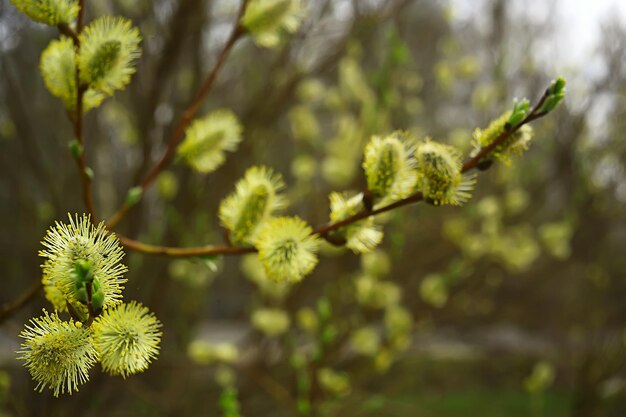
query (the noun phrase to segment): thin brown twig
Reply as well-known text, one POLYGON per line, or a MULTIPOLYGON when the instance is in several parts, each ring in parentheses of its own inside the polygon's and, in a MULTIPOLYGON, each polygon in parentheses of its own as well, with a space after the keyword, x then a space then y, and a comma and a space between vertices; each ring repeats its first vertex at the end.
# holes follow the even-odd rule
MULTIPOLYGON (((118 235, 122 244, 128 249, 147 254, 163 255, 177 257, 184 257, 214 255, 238 255, 257 252, 255 247, 236 247, 221 245, 185 248, 171 247, 147 244, 118 235)), ((343 220, 322 226, 314 230, 311 234, 327 239, 331 238, 330 233, 343 227, 369 217, 384 213, 400 207, 420 202, 424 199, 422 192, 416 192, 410 196, 374 210, 364 210, 343 220)), ((539 112, 548 95, 547 89, 541 98, 525 118, 516 125, 504 130, 493 142, 464 163, 461 172, 465 173, 477 167, 480 162, 492 151, 506 140, 524 125, 544 116, 546 112, 539 112)))
POLYGON ((130 250, 146 254, 157 255, 163 255, 173 257, 187 257, 200 256, 223 255, 239 255, 257 252, 256 248, 252 247, 237 247, 222 245, 192 247, 184 248, 153 245, 134 240, 121 235, 117 235, 123 246, 130 250))
MULTIPOLYGON (((82 186, 84 203, 87 210, 90 215, 91 221, 95 223, 97 220, 91 185, 91 176, 90 169, 86 162, 83 130, 84 100, 83 100, 87 87, 82 84, 80 78, 80 70, 78 65, 76 65, 75 72, 75 81, 77 92, 75 113, 71 119, 74 129, 74 133, 75 139, 79 146, 76 152, 73 152, 78 168, 82 186)), ((77 20, 76 31, 72 30, 68 25, 59 25, 60 32, 70 37, 73 41, 77 56, 81 49, 80 34, 83 28, 84 12, 84 0, 79 0, 79 10, 77 20)))
MULTIPOLYGON (((187 128, 196 115, 206 97, 214 85, 219 73, 224 65, 230 52, 236 43, 246 32, 240 21, 247 7, 248 0, 243 0, 236 19, 236 23, 229 37, 221 51, 213 68, 182 115, 176 127, 170 136, 165 151, 161 157, 157 162, 148 172, 137 186, 144 190, 149 187, 163 170, 170 162, 174 155, 177 147, 181 140, 187 128)), ((110 229, 114 227, 123 219, 125 215, 132 206, 124 203, 107 221, 107 225, 110 229)))
MULTIPOLYGON (((229 52, 237 41, 246 31, 239 23, 249 0, 243 0, 237 19, 237 24, 221 53, 215 66, 196 95, 191 104, 185 112, 171 140, 166 152, 142 182, 142 187, 149 185, 170 160, 179 141, 186 128, 197 112, 203 100, 211 89, 221 68, 225 62, 229 52)), ((78 152, 74 154, 82 184, 84 203, 93 224, 97 221, 95 207, 92 194, 90 173, 85 158, 83 128, 83 115, 84 111, 83 100, 84 94, 87 88, 80 83, 80 72, 77 64, 75 74, 75 79, 77 91, 75 114, 70 116, 74 129, 75 139, 79 146, 78 152)), ((129 249, 144 253, 186 257, 219 254, 238 254, 254 252, 255 248, 214 247, 188 248, 184 249, 178 248, 157 247, 149 245, 120 236, 122 243, 129 249)), ((0 311, 0 322, 7 318, 33 298, 43 286, 39 280, 35 285, 22 295, 12 302, 5 304, 0 311)), ((84 0, 79 0, 79 12, 77 18, 76 31, 67 25, 58 25, 58 31, 72 39, 77 55, 80 50, 80 34, 84 25, 84 0)), ((109 227, 114 226, 123 216, 129 207, 123 206, 109 221, 109 227)))

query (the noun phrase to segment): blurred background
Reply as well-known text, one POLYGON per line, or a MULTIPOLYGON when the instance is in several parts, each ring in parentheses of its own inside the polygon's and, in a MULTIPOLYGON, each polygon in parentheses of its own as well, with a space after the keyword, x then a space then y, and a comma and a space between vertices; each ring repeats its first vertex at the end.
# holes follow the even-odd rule
MULTIPOLYGON (((91 381, 70 397, 54 398, 50 392, 36 393, 27 371, 15 358, 23 323, 49 306, 41 294, 0 324, 0 416, 144 416, 221 415, 234 377, 242 416, 479 416, 583 417, 626 416, 626 4, 620 0, 449 0, 307 0, 308 14, 299 31, 278 49, 261 49, 248 39, 237 44, 202 110, 232 108, 244 125, 244 142, 219 170, 205 177, 175 162, 115 230, 148 243, 188 246, 223 242, 216 208, 249 166, 262 163, 284 174, 291 212, 318 226, 328 221, 328 193, 363 189, 362 148, 371 135, 404 129, 470 150, 473 131, 509 109, 514 98, 536 99, 558 74, 568 78, 567 100, 554 113, 534 124, 536 135, 530 151, 510 166, 498 165, 479 177, 474 196, 464 207, 410 206, 385 216, 385 238, 380 250, 366 256, 324 246, 318 268, 300 284, 289 289, 266 284, 253 258, 173 259, 129 253, 126 298, 146 303, 165 324, 161 356, 145 373, 122 380, 92 370, 91 381)), ((214 62, 232 26, 239 2, 228 0, 104 0, 87 3, 86 21, 105 13, 130 17, 143 34, 143 53, 131 86, 86 115, 87 160, 95 172, 94 187, 98 215, 105 219, 123 202, 125 194, 162 152, 167 135, 214 62)), ((39 55, 57 32, 20 16, 8 0, 1 0, 0 17, 0 305, 15 299, 41 278, 40 240, 53 222, 84 211, 76 168, 67 147, 73 131, 61 103, 47 92, 38 71, 39 55)))

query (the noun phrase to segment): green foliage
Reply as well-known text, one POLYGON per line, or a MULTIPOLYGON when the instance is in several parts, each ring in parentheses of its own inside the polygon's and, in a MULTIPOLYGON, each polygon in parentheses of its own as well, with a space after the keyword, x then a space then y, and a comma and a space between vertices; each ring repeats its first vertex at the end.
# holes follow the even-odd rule
POLYGON ((540 361, 534 365, 531 373, 524 381, 524 386, 529 392, 534 393, 544 391, 553 384, 555 377, 555 371, 553 365, 545 361, 540 361))
MULTIPOLYGON (((395 250, 404 246, 404 233, 387 214, 376 223, 372 211, 402 200, 397 206, 423 199, 437 206, 447 204, 460 205, 469 200, 476 179, 464 172, 462 150, 468 144, 466 130, 454 136, 454 146, 426 139, 418 142, 422 125, 384 135, 378 134, 420 119, 425 109, 419 92, 423 81, 411 67, 410 49, 395 28, 386 30, 381 53, 363 49, 356 42, 347 45, 348 54, 339 61, 336 84, 311 78, 297 87, 300 102, 289 110, 289 124, 298 146, 290 168, 298 183, 293 194, 301 196, 328 184, 354 189, 361 155, 367 188, 362 192, 330 192, 330 233, 315 231, 300 217, 273 217, 286 206, 283 177, 267 167, 251 167, 219 206, 219 219, 227 231, 224 245, 214 247, 223 254, 259 252, 242 259, 241 270, 258 288, 249 322, 279 354, 289 355, 297 386, 295 408, 303 415, 313 415, 318 395, 347 396, 353 391, 353 381, 333 363, 338 355, 369 362, 373 369, 384 373, 409 345, 414 327, 412 312, 402 305, 403 286, 385 277, 396 267, 395 250), (313 307, 292 308, 298 283, 315 269, 323 239, 361 254, 361 270, 348 275, 340 269, 313 307), (377 248, 383 241, 382 223, 390 219, 392 256, 377 248), (363 63, 370 60, 380 66, 379 70, 367 72, 363 63)), ((55 395, 74 391, 88 379, 89 368, 99 361, 106 373, 125 377, 145 370, 158 355, 162 324, 141 303, 121 303, 126 267, 121 262, 123 254, 119 240, 101 224, 92 226, 89 216, 73 217, 69 225, 57 223, 44 238, 43 282, 46 295, 58 312, 68 312, 73 318, 67 322, 48 312, 21 333, 25 341, 20 352, 39 389, 51 388, 55 395)), ((140 35, 128 19, 107 17, 96 19, 85 28, 71 26, 76 10, 60 18, 62 5, 77 7, 73 1, 14 2, 25 13, 62 24, 63 33, 76 36, 52 41, 42 54, 40 69, 47 87, 79 121, 83 114, 76 107, 77 96, 84 93, 82 111, 97 107, 106 97, 129 84, 139 53, 140 35)), ((529 201, 521 187, 501 201, 485 197, 476 207, 474 219, 450 219, 444 226, 446 234, 463 252, 442 272, 419 272, 419 296, 432 307, 442 308, 453 298, 452 285, 469 274, 469 261, 492 257, 514 272, 524 271, 540 255, 540 241, 555 258, 564 259, 570 255, 571 224, 564 222, 547 223, 537 232, 527 225, 509 226, 501 212, 520 213, 529 201)), ((563 98, 566 84, 561 78, 551 84, 539 109, 532 109, 528 100, 519 101, 484 130, 476 129, 470 158, 493 146, 477 166, 486 170, 495 159, 510 164, 510 156, 527 150, 533 131, 525 122, 553 110, 563 98)), ((243 126, 232 111, 221 108, 191 122, 178 148, 168 148, 164 160, 176 151, 178 158, 203 175, 214 171, 224 163, 227 152, 236 151, 242 139, 243 126)), ((250 35, 258 46, 275 47, 299 28, 305 16, 302 0, 250 0, 233 36, 250 35)), ((239 417, 241 413, 233 366, 242 358, 235 343, 209 342, 181 335, 189 358, 199 365, 218 365, 215 376, 222 389, 218 405, 225 417, 239 417)), ((442 59, 434 68, 438 88, 451 95, 458 83, 478 78, 482 65, 472 56, 442 59)), ((172 262, 169 275, 197 289, 207 289, 221 254, 172 262)), ((541 391, 551 384, 554 372, 539 364, 525 383, 530 392, 541 391)), ((174 199, 181 184, 171 171, 158 179, 159 195, 165 202, 174 199)), ((484 110, 497 103, 498 88, 479 84, 473 94, 484 110)), ((135 206, 147 193, 143 186, 129 189, 122 210, 135 206)), ((184 255, 185 248, 155 248, 138 243, 139 251, 184 255)), ((80 137, 70 143, 70 151, 78 161, 85 156, 80 137)), ((176 210, 165 209, 168 224, 184 224, 176 210)), ((288 68, 272 88, 290 83, 288 68)), ((83 179, 88 183, 94 171, 81 165, 83 179)), ((179 133, 187 126, 191 112, 184 114, 179 133)), ((200 216, 194 224, 206 226, 208 216, 200 216)), ((440 46, 450 54, 456 47, 451 43, 440 46)), ((126 116, 126 132, 133 130, 131 117, 126 116)), ((154 225, 156 236, 167 229, 154 225)), ((144 132, 130 134, 135 142, 144 132)), ((256 128, 253 116, 245 120, 256 128)), ((205 248, 193 248, 194 257, 205 248)))
POLYGON ((232 387, 225 387, 220 397, 219 404, 223 414, 221 415, 224 417, 239 417, 241 416, 239 404, 237 397, 237 392, 236 388, 232 387))

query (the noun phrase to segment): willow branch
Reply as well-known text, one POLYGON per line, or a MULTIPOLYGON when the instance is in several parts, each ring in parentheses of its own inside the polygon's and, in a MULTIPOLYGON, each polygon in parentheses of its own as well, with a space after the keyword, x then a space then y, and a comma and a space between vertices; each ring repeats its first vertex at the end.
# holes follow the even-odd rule
MULTIPOLYGON (((77 151, 73 153, 77 166, 82 186, 84 204, 90 215, 92 223, 97 221, 91 186, 91 176, 90 169, 86 162, 83 130, 84 102, 83 98, 87 88, 80 80, 80 72, 79 65, 76 63, 75 74, 76 96, 75 113, 69 117, 73 125, 74 135, 74 139, 79 145, 77 151)), ((70 37, 74 44, 76 54, 78 55, 80 51, 81 45, 79 36, 83 29, 84 13, 84 0, 80 0, 77 20, 76 31, 72 30, 68 25, 59 25, 58 28, 61 33, 70 37)))
POLYGON ((498 146, 508 139, 509 137, 524 125, 530 123, 530 122, 546 115, 546 112, 539 112, 540 107, 541 108, 548 96, 548 90, 546 90, 541 98, 525 118, 516 125, 505 130, 490 144, 482 149, 473 157, 464 163, 462 169, 462 174, 474 168, 490 153, 498 146))
MULTIPOLYGON (((91 187, 91 179, 84 152, 83 119, 84 108, 83 105, 83 97, 87 87, 81 84, 79 66, 76 64, 75 75, 75 80, 77 92, 76 99, 76 109, 75 114, 69 116, 73 126, 74 136, 76 141, 79 145, 79 152, 73 154, 78 168, 82 186, 84 203, 87 210, 90 214, 90 218, 92 222, 96 222, 95 209, 91 187)), ((34 298, 42 287, 41 281, 37 281, 32 287, 14 301, 7 304, 0 309, 0 322, 7 318, 20 308, 25 305, 34 298)), ((84 13, 84 0, 79 0, 79 9, 77 19, 76 31, 64 23, 58 26, 58 30, 63 34, 71 38, 77 55, 79 54, 81 45, 79 36, 83 29, 84 13)))
MULTIPOLYGON (((165 151, 157 162, 152 167, 137 186, 144 190, 151 185, 158 176, 168 165, 171 161, 178 145, 182 139, 187 128, 196 115, 207 96, 212 89, 219 74, 225 63, 230 52, 236 43, 245 33, 245 28, 241 26, 240 21, 247 7, 248 0, 243 0, 237 16, 236 24, 220 53, 214 66, 188 106, 183 113, 176 127, 170 136, 165 151)), ((110 228, 115 227, 123 218, 128 211, 132 206, 124 203, 108 220, 106 225, 110 228)))
MULTIPOLYGON (((128 249, 146 254, 161 255, 176 257, 182 257, 216 255, 238 255, 257 252, 255 247, 236 247, 224 245, 207 246, 184 248, 161 246, 147 244, 118 235, 122 244, 128 249)), ((417 192, 407 197, 382 207, 371 210, 364 210, 342 220, 322 226, 314 230, 312 234, 328 240, 332 240, 331 233, 341 228, 369 217, 384 213, 401 207, 417 203, 424 200, 423 192, 417 192)), ((547 89, 542 97, 524 119, 516 125, 507 128, 490 144, 481 150, 463 164, 461 172, 465 173, 476 168, 481 161, 498 146, 505 142, 509 137, 519 130, 522 126, 546 115, 547 113, 539 111, 548 96, 547 89)))
POLYGON ((130 250, 146 254, 155 255, 161 255, 173 257, 189 257, 200 256, 223 255, 239 255, 257 252, 256 248, 252 247, 238 247, 222 245, 191 247, 186 248, 162 246, 148 244, 125 237, 126 236, 116 235, 124 247, 130 250))

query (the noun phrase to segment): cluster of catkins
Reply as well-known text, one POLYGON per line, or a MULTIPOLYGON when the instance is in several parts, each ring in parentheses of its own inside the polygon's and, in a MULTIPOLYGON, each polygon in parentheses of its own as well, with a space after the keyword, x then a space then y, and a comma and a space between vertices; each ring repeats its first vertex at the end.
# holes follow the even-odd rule
POLYGON ((69 216, 69 224, 58 223, 50 229, 42 242, 45 248, 39 255, 45 258, 42 281, 46 297, 53 304, 54 312, 44 311, 43 316, 32 319, 20 335, 24 340, 18 353, 37 384, 37 389, 51 388, 56 396, 63 393, 71 393, 89 379, 89 369, 99 361, 105 372, 123 377, 144 371, 158 354, 161 335, 161 324, 147 308, 136 302, 122 303, 122 291, 126 280, 122 275, 128 270, 121 262, 124 253, 117 237, 106 230, 103 223, 96 226, 92 224, 90 216, 69 216), (59 313, 70 313, 70 320, 62 320, 59 313))

